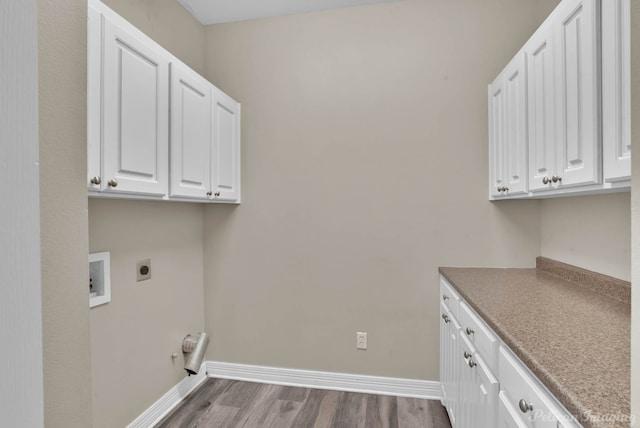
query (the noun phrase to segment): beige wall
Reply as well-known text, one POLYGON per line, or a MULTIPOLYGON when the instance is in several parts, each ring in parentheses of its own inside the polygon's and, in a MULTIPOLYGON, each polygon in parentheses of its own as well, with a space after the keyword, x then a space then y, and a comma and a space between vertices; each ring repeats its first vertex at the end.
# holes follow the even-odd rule
POLYGON ((86 153, 86 0, 74 0, 56 2, 38 0, 39 98, 41 236, 45 415, 45 427, 50 428, 91 427, 91 382, 89 334, 89 314, 86 290, 88 241, 87 236, 86 153))
POLYGON ((603 195, 572 197, 544 200, 542 204, 541 213, 542 236, 541 241, 541 255, 550 258, 629 281, 631 280, 631 217, 630 192, 603 195))
MULTIPOLYGON (((631 333, 632 337, 631 366, 632 375, 631 382, 631 411, 640 420, 640 156, 633 155, 632 162, 633 187, 631 200, 632 216, 632 322, 631 333)), ((640 40, 640 3, 636 1, 631 1, 631 40, 635 42, 631 44, 631 109, 632 143, 634 151, 639 147, 640 137, 640 43, 636 42, 640 40)), ((640 421, 637 420, 635 426, 640 426, 640 421)))
POLYGON ((90 199, 89 203, 90 221, 90 252, 111 251, 111 302, 90 310, 94 428, 125 426, 185 377, 184 360, 181 350, 182 340, 187 333, 194 334, 204 330, 202 246, 203 227, 202 207, 198 204, 90 199), (151 258, 152 278, 142 282, 136 282, 136 261, 151 258), (180 355, 174 363, 171 357, 174 351, 180 355))
MULTIPOLYGON (((112 302, 90 311, 93 393, 93 421, 95 428, 125 426, 186 376, 180 343, 186 334, 204 331, 203 278, 203 227, 202 206, 198 204, 107 200, 89 200, 89 232, 91 252, 111 251, 112 302), (152 278, 144 282, 136 282, 135 273, 136 261, 151 258, 152 278), (171 358, 172 351, 180 355, 174 363, 171 358)), ((196 70, 203 71, 204 28, 174 0, 147 1, 106 0, 106 4, 165 48, 196 70)))
POLYGON ((175 0, 102 0, 104 3, 182 61, 198 72, 203 74, 204 68, 204 27, 175 0))
POLYGON ((243 205, 236 207, 205 206, 205 291, 206 325, 213 338, 210 358, 215 360, 342 372, 438 380, 438 266, 532 266, 540 248, 539 202, 531 201, 488 202, 487 197, 487 85, 533 32, 536 24, 536 3, 493 1, 409 1, 207 27, 206 77, 242 103, 243 205), (368 331, 369 350, 355 350, 355 331, 368 331))
POLYGON ((537 0, 537 4, 538 22, 541 24, 549 15, 553 10, 560 2, 560 0, 537 0))

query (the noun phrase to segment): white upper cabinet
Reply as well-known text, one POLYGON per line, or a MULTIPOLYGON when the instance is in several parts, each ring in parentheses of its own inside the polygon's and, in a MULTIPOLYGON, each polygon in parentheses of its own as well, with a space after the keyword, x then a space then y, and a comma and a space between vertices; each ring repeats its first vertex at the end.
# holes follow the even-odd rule
POLYGON ((98 0, 88 0, 88 186, 90 196, 225 202, 240 203, 240 107, 237 103, 130 24, 98 0))
POLYGON ((491 180, 490 195, 494 197, 527 193, 527 154, 526 113, 527 109, 526 100, 526 58, 525 54, 520 54, 513 60, 489 87, 489 111, 491 180))
POLYGON ((212 117, 211 113, 212 105, 212 85, 199 75, 180 63, 171 63, 171 107, 170 196, 206 199, 211 195, 211 177, 212 117))
POLYGON ((109 193, 137 194, 160 198, 166 196, 168 184, 168 88, 166 84, 168 77, 169 54, 147 40, 133 28, 128 28, 117 15, 106 13, 100 10, 101 3, 90 1, 88 27, 88 155, 89 189, 109 193))
POLYGON ((505 106, 504 85, 504 80, 501 74, 489 87, 489 146, 490 168, 490 196, 495 197, 499 197, 504 195, 506 183, 505 174, 505 163, 506 159, 505 152, 505 123, 504 110, 505 106))
POLYGON ((617 182, 621 180, 629 180, 631 175, 630 97, 630 0, 607 0, 602 2, 602 91, 603 175, 605 182, 617 182))
POLYGON ((557 184, 563 186, 570 186, 601 183, 600 97, 598 76, 599 64, 599 0, 563 0, 554 12, 555 51, 556 59, 556 105, 558 109, 556 113, 557 149, 557 171, 551 178, 557 177, 557 184))
POLYGON ((550 24, 547 20, 532 37, 523 48, 528 60, 527 74, 528 134, 529 190, 534 191, 548 189, 548 177, 554 174, 556 159, 555 111, 554 52, 553 34, 550 30, 550 24))
MULTIPOLYGON (((514 176, 503 173, 502 177, 494 171, 502 168, 494 155, 490 158, 491 198, 520 197, 550 197, 564 194, 597 193, 624 190, 630 186, 629 65, 629 0, 563 0, 516 55, 516 60, 524 55, 526 59, 526 101, 527 167, 525 190, 519 194, 514 192, 514 176), (497 179, 509 190, 497 193, 497 179)), ((518 111, 503 102, 502 125, 496 123, 492 97, 497 94, 495 82, 490 85, 489 130, 492 151, 497 128, 510 126, 509 112, 518 111)), ((508 160, 504 165, 516 163, 506 155, 511 149, 512 139, 504 138, 504 153, 508 160)), ((501 76, 513 67, 512 62, 502 72, 501 76)), ((502 91, 506 93, 507 89, 503 83, 502 91)), ((519 151, 519 143, 514 152, 519 151)))
POLYGON ((221 201, 240 202, 240 104, 218 89, 213 87, 213 122, 214 136, 212 166, 212 178, 213 198, 221 201))

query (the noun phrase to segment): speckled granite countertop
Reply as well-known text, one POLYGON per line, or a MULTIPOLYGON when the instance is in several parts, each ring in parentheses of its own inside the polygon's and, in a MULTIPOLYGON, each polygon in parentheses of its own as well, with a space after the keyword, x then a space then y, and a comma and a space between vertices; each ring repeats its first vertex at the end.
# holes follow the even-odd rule
POLYGON ((439 271, 524 363, 558 399, 586 427, 628 427, 630 410, 630 283, 547 259, 537 258, 537 269, 445 268, 439 271))

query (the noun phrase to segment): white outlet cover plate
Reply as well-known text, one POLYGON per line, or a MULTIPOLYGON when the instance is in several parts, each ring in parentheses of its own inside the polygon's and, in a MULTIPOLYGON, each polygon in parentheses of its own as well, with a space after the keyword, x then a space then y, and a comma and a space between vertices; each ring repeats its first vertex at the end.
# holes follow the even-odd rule
POLYGON ((367 348, 367 333, 365 332, 357 332, 357 349, 366 350, 367 348))

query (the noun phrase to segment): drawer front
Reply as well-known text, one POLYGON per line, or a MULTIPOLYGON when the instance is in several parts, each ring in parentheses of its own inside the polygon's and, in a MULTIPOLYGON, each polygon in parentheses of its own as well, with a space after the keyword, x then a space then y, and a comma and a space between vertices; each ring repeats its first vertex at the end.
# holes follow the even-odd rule
POLYGON ((527 428, 527 426, 519 415, 517 410, 512 407, 508 400, 503 390, 499 393, 498 408, 498 428, 527 428))
POLYGON ((491 330, 475 313, 465 302, 461 302, 460 307, 458 320, 461 326, 463 333, 482 357, 493 372, 497 372, 497 351, 499 344, 497 337, 491 330))
POLYGON ((444 277, 440 275, 440 301, 445 304, 451 313, 454 317, 458 318, 459 307, 460 303, 460 297, 458 294, 444 277))
POLYGON ((538 428, 577 427, 581 425, 571 421, 571 417, 552 396, 517 358, 505 346, 500 346, 499 355, 499 377, 501 384, 501 398, 507 410, 511 409, 510 415, 514 411, 521 418, 520 422, 524 423, 526 427, 538 428))

